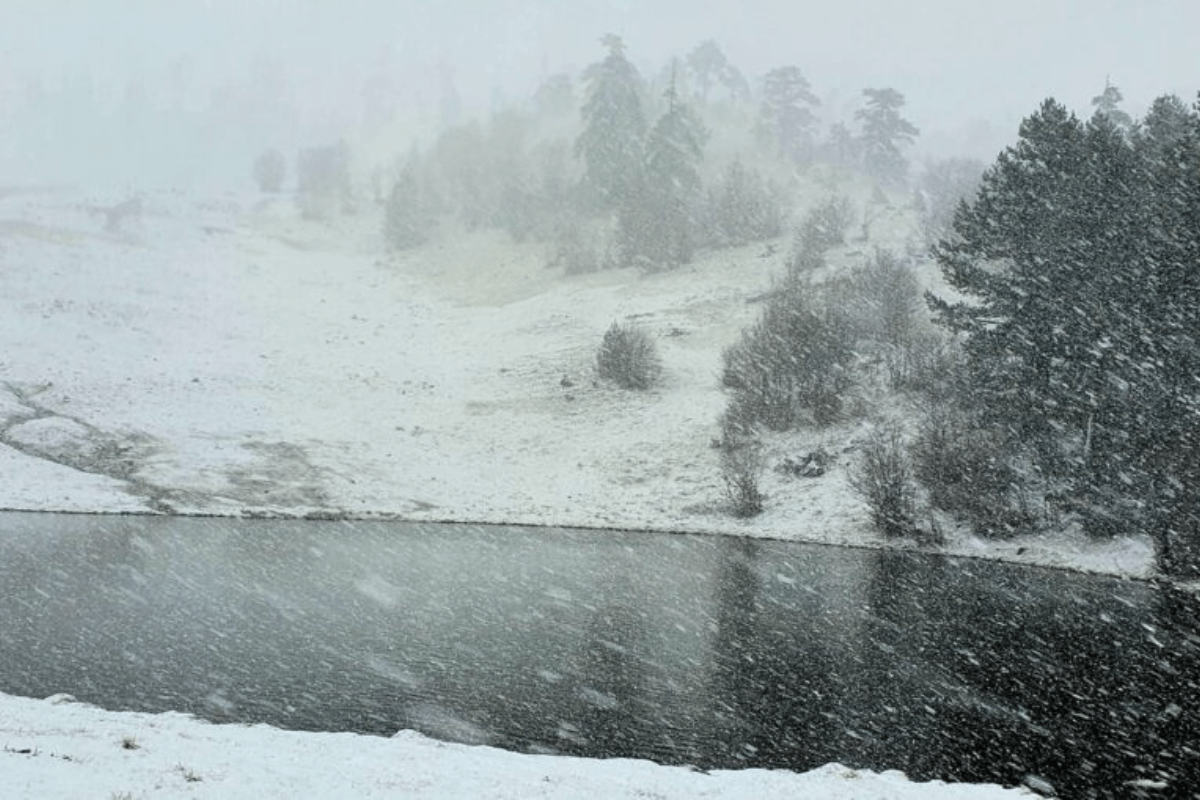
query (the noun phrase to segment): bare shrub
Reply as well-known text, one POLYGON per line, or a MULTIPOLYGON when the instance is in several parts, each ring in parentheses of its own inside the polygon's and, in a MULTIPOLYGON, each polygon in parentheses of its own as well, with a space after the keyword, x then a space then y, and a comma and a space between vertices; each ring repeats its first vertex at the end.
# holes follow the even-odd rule
POLYGON ((632 326, 623 326, 615 321, 604 335, 597 357, 597 373, 603 379, 610 380, 623 388, 642 390, 650 388, 661 378, 662 366, 655 341, 645 330, 632 326))
POLYGON ((760 480, 765 468, 765 463, 760 446, 756 443, 748 442, 734 446, 722 448, 720 454, 720 463, 723 482, 732 513, 738 518, 748 518, 760 514, 764 507, 765 496, 760 489, 760 480))
POLYGON ((916 506, 912 468, 905 450, 902 434, 898 426, 888 424, 876 427, 868 437, 858 462, 850 471, 849 478, 851 486, 866 502, 870 510, 874 526, 887 538, 895 538, 919 535, 919 530, 915 522, 916 506))
POLYGON ((958 391, 963 367, 961 349, 956 342, 937 333, 917 334, 901 345, 887 348, 884 355, 884 363, 890 387, 894 390, 919 392, 933 400, 951 401, 958 391))

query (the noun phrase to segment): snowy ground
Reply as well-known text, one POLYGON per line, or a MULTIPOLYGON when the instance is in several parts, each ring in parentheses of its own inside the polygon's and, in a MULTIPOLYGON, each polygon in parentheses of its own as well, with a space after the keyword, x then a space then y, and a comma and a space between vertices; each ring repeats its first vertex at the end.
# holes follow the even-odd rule
MULTIPOLYGON (((375 209, 324 224, 299 220, 291 201, 248 194, 211 199, 168 193, 146 195, 143 214, 109 231, 95 209, 123 199, 123 194, 0 191, 0 469, 0 508, 35 510, 354 515, 728 533, 873 546, 881 544, 844 473, 868 421, 773 439, 768 449, 773 466, 821 447, 834 456, 833 468, 818 478, 792 478, 772 469, 764 478, 767 512, 748 523, 726 513, 713 442, 724 398, 717 384, 721 351, 759 311, 755 301, 781 270, 787 242, 706 254, 689 269, 648 278, 626 270, 569 278, 547 268, 542 246, 512 244, 502 232, 447 236, 441 243, 397 258, 383 254, 375 209), (593 357, 604 330, 615 320, 636 320, 656 336, 666 367, 666 385, 645 394, 595 383, 593 357)), ((1101 545, 1073 535, 995 544, 950 531, 950 552, 1132 575, 1146 575, 1152 556, 1147 540, 1134 538, 1101 545)), ((900 203, 873 225, 874 237, 833 254, 835 266, 881 245, 905 252, 913 226, 900 203)))
POLYGON ((496 798, 728 798, 810 798, 824 800, 905 800, 909 798, 971 800, 1033 796, 1026 790, 935 782, 911 783, 898 772, 872 773, 832 764, 805 774, 759 770, 701 772, 631 760, 598 760, 514 754, 492 748, 440 743, 407 731, 389 739, 348 734, 295 733, 262 726, 212 725, 178 714, 111 713, 58 698, 35 700, 0 696, 0 795, 6 798, 57 799, 219 798, 223 800, 303 797, 308 799, 431 798, 446 800, 496 798))
MULTIPOLYGON (((767 513, 747 523, 726 514, 713 442, 724 399, 717 385, 720 352, 759 311, 755 301, 780 270, 787 242, 708 254, 687 270, 645 278, 626 270, 568 279, 545 267, 544 250, 491 233, 456 236, 411 255, 385 257, 374 210, 326 224, 300 221, 289 201, 253 195, 199 198, 177 193, 148 194, 141 214, 110 230, 98 209, 124 199, 121 194, 8 190, 0 199, 0 508, 29 510, 369 516, 708 532, 879 546, 861 502, 847 488, 844 469, 866 429, 865 421, 770 442, 772 463, 822 448, 835 456, 834 467, 820 478, 798 478, 767 472, 767 513), (624 392, 594 381, 593 359, 600 337, 613 320, 637 320, 656 336, 666 365, 666 385, 649 393, 624 392)), ((436 744, 412 735, 392 740, 207 725, 181 717, 122 714, 0 696, 0 785, 7 797, 304 796, 554 797, 577 796, 1001 797, 1001 789, 911 785, 892 773, 878 776, 831 767, 806 775, 754 772, 705 775, 633 762, 585 762, 436 744)), ((1141 538, 1100 545, 1075 536, 992 544, 954 533, 948 551, 1132 575, 1148 573, 1151 548, 1141 538)), ((904 210, 896 208, 881 237, 855 247, 905 246, 904 210)))

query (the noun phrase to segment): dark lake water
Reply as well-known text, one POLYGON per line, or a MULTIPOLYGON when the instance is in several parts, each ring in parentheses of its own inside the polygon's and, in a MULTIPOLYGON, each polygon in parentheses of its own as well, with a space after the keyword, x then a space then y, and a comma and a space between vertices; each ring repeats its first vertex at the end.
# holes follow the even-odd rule
POLYGON ((63 692, 111 709, 186 711, 211 720, 262 722, 294 729, 390 734, 407 727, 441 738, 528 751, 605 757, 628 756, 707 768, 774 767, 803 770, 833 761, 863 768, 904 770, 912 778, 1015 784, 1035 774, 1069 797, 1200 797, 1200 606, 1194 598, 1149 584, 961 559, 714 537, 426 524, 252 521, 0 514, 0 692, 37 697, 63 692))

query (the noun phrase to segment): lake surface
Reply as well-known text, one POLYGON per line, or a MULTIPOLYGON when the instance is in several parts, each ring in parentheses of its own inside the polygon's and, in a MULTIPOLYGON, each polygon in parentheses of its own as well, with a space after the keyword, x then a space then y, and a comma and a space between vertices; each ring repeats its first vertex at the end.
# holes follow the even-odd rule
POLYGON ((1070 797, 1200 797, 1200 606, 1194 598, 1148 584, 961 559, 714 537, 429 524, 264 521, 0 514, 0 692, 37 697, 62 692, 111 709, 186 711, 214 721, 264 722, 284 728, 390 734, 407 727, 441 738, 518 750, 604 757, 627 756, 706 768, 777 767, 803 771, 831 761, 864 768, 904 770, 912 778, 1016 784, 1036 774, 1070 797))

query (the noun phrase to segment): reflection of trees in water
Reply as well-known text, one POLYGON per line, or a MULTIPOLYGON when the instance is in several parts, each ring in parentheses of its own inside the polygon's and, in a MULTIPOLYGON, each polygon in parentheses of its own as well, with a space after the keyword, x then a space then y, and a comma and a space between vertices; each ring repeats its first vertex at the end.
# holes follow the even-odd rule
POLYGON ((652 723, 645 695, 648 679, 645 652, 644 621, 637 610, 628 605, 613 604, 599 608, 593 613, 581 638, 580 650, 576 656, 571 704, 577 710, 571 719, 562 721, 563 729, 558 731, 567 752, 583 751, 606 757, 646 757, 646 740, 651 735, 652 723))
POLYGON ((936 578, 929 561, 916 559, 901 551, 879 550, 862 556, 869 563, 870 577, 865 590, 865 614, 857 656, 850 668, 850 699, 843 713, 842 742, 847 761, 857 766, 898 768, 911 774, 916 762, 935 747, 924 719, 916 712, 922 704, 921 689, 929 668, 920 638, 913 633, 925 624, 927 615, 922 603, 925 588, 936 578))
POLYGON ((957 714, 955 731, 978 757, 956 776, 949 766, 935 765, 928 772, 966 779, 1016 783, 1029 773, 1048 778, 1064 796, 1083 796, 1088 785, 1122 786, 1129 778, 1127 753, 1142 751, 1140 714, 1131 707, 1142 702, 1136 697, 1137 647, 1128 637, 1137 636, 1145 619, 1145 602, 1125 603, 1120 597, 1103 593, 1074 576, 998 569, 993 565, 963 563, 953 572, 959 605, 936 616, 934 629, 958 646, 943 654, 959 685, 968 688, 963 702, 946 707, 957 714))
POLYGON ((1039 686, 1023 684, 1035 674, 1018 641, 1028 634, 1026 605, 1020 595, 989 596, 991 582, 943 559, 896 551, 878 551, 870 556, 873 570, 868 589, 860 674, 848 725, 848 748, 859 755, 852 761, 871 768, 899 768, 915 779, 1019 783, 1027 774, 1048 775, 1055 772, 1040 756, 1049 752, 1046 729, 1027 723, 1023 701, 1039 692, 1039 686), (1010 677, 1023 687, 1011 697, 996 688, 1010 677), (993 662, 997 646, 1004 654, 1002 661, 993 662))
MULTIPOLYGON (((1062 796, 1131 797, 1128 780, 1159 780, 1165 768, 1177 775, 1197 774, 1195 760, 1181 743, 1180 730, 1170 716, 1172 702, 1193 727, 1197 716, 1169 698, 1196 695, 1180 681, 1195 679, 1197 664, 1182 664, 1180 641, 1147 615, 1148 598, 1138 597, 1144 587, 1112 583, 1113 592, 1104 592, 1094 580, 895 552, 874 553, 860 672, 855 695, 844 716, 853 738, 846 743, 856 765, 903 769, 911 778, 1017 784, 1032 773, 1052 782, 1062 796), (1164 647, 1147 646, 1145 638, 1158 636, 1164 647), (1174 766, 1190 758, 1190 773, 1174 766)), ((1185 623, 1194 636, 1194 620, 1185 623)))
POLYGON ((766 596, 756 568, 762 546, 753 540, 730 538, 722 543, 722 556, 716 577, 711 702, 718 734, 709 745, 714 763, 805 769, 828 761, 828 735, 838 694, 835 666, 823 634, 820 609, 786 607, 766 596))
MULTIPOLYGON (((761 607, 759 597, 761 583, 752 566, 758 554, 758 544, 749 539, 731 538, 730 543, 721 542, 721 557, 716 578, 715 603, 716 631, 712 642, 713 658, 713 703, 715 722, 720 730, 753 747, 755 709, 763 693, 763 676, 756 674, 762 661, 761 654, 756 652, 761 607)), ((746 758, 753 752, 747 748, 738 748, 732 753, 735 757, 746 758)))
POLYGON ((1156 588, 1152 605, 1154 613, 1150 630, 1143 632, 1162 646, 1148 658, 1145 650, 1139 651, 1142 663, 1137 664, 1141 684, 1135 694, 1143 700, 1145 714, 1149 717, 1143 749, 1157 753, 1155 764, 1140 765, 1139 776, 1167 782, 1176 792, 1180 787, 1189 786, 1195 797, 1200 788, 1200 750, 1197 746, 1197 732, 1200 728, 1200 693, 1197 689, 1197 681, 1200 677, 1200 604, 1195 595, 1166 586, 1156 588))

